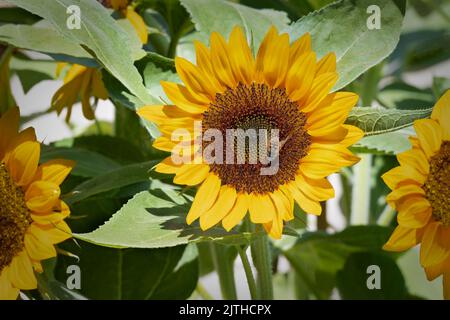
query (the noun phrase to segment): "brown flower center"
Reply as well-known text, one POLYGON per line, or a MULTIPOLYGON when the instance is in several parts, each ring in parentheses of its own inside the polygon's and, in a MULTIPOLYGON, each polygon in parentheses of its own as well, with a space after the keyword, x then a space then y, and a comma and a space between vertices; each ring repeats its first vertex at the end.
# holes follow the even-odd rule
POLYGON ((431 157, 430 162, 430 172, 424 185, 426 196, 432 207, 432 213, 434 218, 439 221, 446 227, 450 226, 450 141, 444 141, 438 153, 431 157))
POLYGON ((32 221, 25 202, 23 190, 14 183, 4 163, 0 163, 0 272, 12 262, 13 258, 23 250, 24 246, 24 237, 26 232, 32 221))
MULTIPOLYGON (((220 130, 227 144, 223 149, 223 164, 216 163, 210 164, 211 170, 219 176, 223 185, 229 185, 233 187, 239 192, 256 193, 261 194, 273 192, 281 185, 294 180, 299 167, 299 162, 307 153, 311 144, 311 138, 305 129, 306 115, 299 111, 298 105, 294 102, 290 101, 284 89, 277 88, 273 89, 264 84, 257 84, 245 85, 240 83, 235 89, 229 89, 221 94, 217 94, 215 100, 203 115, 203 130, 214 129, 220 130), (233 164, 227 161, 227 155, 230 151, 227 131, 234 128, 233 145, 235 160, 233 164), (261 169, 268 169, 269 167, 276 170, 269 170, 270 174, 262 174, 261 169), (250 130, 256 134, 256 140, 251 140, 250 130), (246 143, 238 143, 241 137, 246 143), (256 146, 252 145, 252 141, 257 141, 256 146), (238 161, 239 157, 246 161, 238 161), (274 165, 275 158, 278 164, 274 165), (264 153, 269 160, 264 158, 264 153)), ((206 148, 210 142, 203 141, 203 147, 206 148)))

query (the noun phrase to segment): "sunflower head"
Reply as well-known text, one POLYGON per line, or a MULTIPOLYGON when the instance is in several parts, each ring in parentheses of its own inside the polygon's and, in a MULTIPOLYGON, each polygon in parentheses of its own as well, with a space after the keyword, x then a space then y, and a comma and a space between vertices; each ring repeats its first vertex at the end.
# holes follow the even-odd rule
POLYGON ((0 299, 15 299, 20 289, 30 290, 36 288, 36 279, 33 271, 42 272, 40 261, 56 256, 54 245, 69 238, 71 233, 69 228, 63 220, 70 214, 68 206, 59 198, 60 194, 59 186, 70 172, 74 164, 70 161, 62 160, 55 160, 39 165, 40 147, 32 128, 19 132, 19 109, 13 108, 0 118, 0 299))
POLYGON ((428 277, 431 280, 442 274, 444 275, 444 291, 445 297, 450 299, 450 142, 450 89, 439 99, 434 108, 430 119, 416 120, 414 126, 417 136, 409 138, 413 148, 396 156, 401 166, 395 168, 383 175, 383 179, 392 191, 387 198, 388 203, 398 211, 397 221, 399 225, 383 248, 392 251, 403 251, 421 243, 420 262, 425 269, 428 277))
MULTIPOLYGON (((90 68, 79 65, 72 65, 64 78, 64 84, 54 95, 52 99, 52 109, 57 111, 58 115, 65 109, 67 109, 66 121, 69 122, 72 112, 73 106, 77 101, 81 101, 83 114, 88 120, 93 120, 95 117, 93 107, 91 103, 91 98, 104 100, 108 98, 108 93, 103 83, 101 71, 94 68, 90 68)), ((66 63, 59 63, 57 69, 57 77, 67 65, 66 63)))
POLYGON ((321 214, 320 202, 334 197, 334 191, 326 177, 343 167, 354 164, 358 159, 346 148, 363 137, 363 132, 355 127, 344 124, 350 110, 358 100, 357 95, 349 92, 330 93, 338 78, 334 53, 329 53, 318 60, 311 46, 310 34, 306 34, 291 43, 288 34, 279 34, 275 28, 271 27, 254 57, 242 29, 235 27, 227 42, 218 32, 211 35, 209 48, 199 42, 195 42, 196 54, 196 65, 182 58, 175 58, 177 72, 184 84, 162 82, 162 87, 173 105, 149 106, 137 111, 141 116, 157 124, 162 135, 154 141, 154 148, 171 152, 172 156, 167 158, 156 167, 157 172, 175 174, 174 183, 200 187, 186 219, 189 224, 199 218, 201 228, 205 230, 221 222, 225 229, 232 230, 249 212, 252 223, 262 224, 268 233, 275 238, 281 238, 284 222, 293 219, 294 200, 306 213, 321 214), (178 162, 179 156, 188 161, 178 162))

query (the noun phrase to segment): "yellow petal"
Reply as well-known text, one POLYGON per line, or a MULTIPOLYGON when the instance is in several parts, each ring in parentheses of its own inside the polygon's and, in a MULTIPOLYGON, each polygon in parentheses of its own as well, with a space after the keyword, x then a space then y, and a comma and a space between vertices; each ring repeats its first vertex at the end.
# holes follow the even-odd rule
POLYGON ((129 6, 128 6, 126 10, 125 16, 130 22, 133 26, 137 33, 142 44, 146 44, 148 41, 148 34, 147 27, 142 17, 134 11, 133 7, 129 6))
POLYGON ((30 142, 30 141, 21 144, 12 151, 8 157, 7 162, 11 176, 17 185, 22 186, 28 185, 31 182, 35 175, 40 157, 40 144, 37 142, 30 142))
POLYGON ((8 272, 8 267, 6 267, 0 274, 0 300, 16 300, 19 294, 19 289, 15 288, 12 286, 11 282, 7 276, 8 272))
POLYGON ((27 208, 33 211, 40 213, 51 212, 54 207, 58 204, 60 193, 60 189, 58 185, 54 183, 46 181, 36 181, 31 184, 27 190, 25 196, 27 208))
POLYGON ((336 70, 336 56, 334 52, 331 52, 326 55, 318 61, 317 66, 316 72, 316 76, 318 76, 325 73, 331 72, 335 72, 336 70))
POLYGON ((262 73, 264 77, 266 83, 271 87, 275 88, 280 86, 284 86, 284 84, 288 69, 289 53, 289 36, 286 34, 282 34, 276 37, 273 43, 270 44, 265 53, 264 57, 260 57, 259 52, 258 53, 257 59, 264 59, 262 65, 263 66, 262 73))
POLYGON ((315 201, 308 197, 299 189, 295 183, 292 182, 288 184, 287 185, 294 199, 302 209, 306 213, 317 215, 320 215, 322 211, 322 207, 318 201, 315 201))
POLYGON ((272 221, 276 216, 276 210, 275 205, 271 199, 269 195, 249 194, 249 206, 250 218, 253 223, 266 223, 272 221))
POLYGON ((411 166, 418 170, 421 174, 428 175, 429 173, 429 163, 424 152, 420 149, 416 148, 412 148, 414 149, 408 150, 397 155, 397 158, 401 166, 411 166))
POLYGON ((230 64, 235 78, 238 82, 241 82, 245 84, 249 84, 253 81, 255 69, 255 62, 251 51, 248 45, 247 40, 241 28, 237 26, 233 28, 233 29, 230 35, 229 44, 229 52, 228 52, 230 64))
POLYGON ((199 188, 197 192, 189 212, 187 216, 187 222, 189 225, 203 214, 212 207, 216 200, 220 190, 221 182, 219 178, 214 174, 209 174, 208 176, 199 188))
POLYGON ((249 205, 248 200, 248 195, 246 194, 238 194, 237 197, 236 202, 231 210, 226 217, 222 220, 222 224, 224 228, 228 231, 232 229, 242 221, 247 213, 249 205))
POLYGON ((24 290, 31 290, 37 288, 37 281, 34 274, 32 264, 26 252, 22 251, 13 259, 8 270, 8 276, 10 280, 14 287, 24 290))
POLYGON ((395 189, 386 197, 386 201, 391 204, 392 201, 392 205, 395 209, 395 202, 407 196, 416 196, 425 195, 425 191, 419 186, 415 184, 407 184, 399 187, 395 189))
POLYGON ((414 229, 406 228, 401 226, 397 226, 387 243, 383 247, 384 250, 398 252, 404 251, 413 247, 417 245, 421 241, 423 234, 423 229, 414 229))
POLYGON ((440 263, 429 267, 425 267, 425 271, 427 276, 428 281, 432 281, 441 275, 444 271, 445 264, 446 262, 444 261, 440 263))
POLYGON ((207 177, 210 169, 208 164, 185 164, 178 170, 174 179, 174 183, 183 185, 187 185, 192 186, 197 185, 204 181, 207 177))
POLYGON ((155 166, 155 171, 159 173, 169 174, 173 174, 177 173, 182 166, 182 164, 176 165, 178 164, 173 163, 172 158, 170 157, 165 158, 165 159, 155 166))
POLYGON ((398 209, 399 212, 397 218, 398 223, 402 226, 408 228, 421 228, 425 226, 429 221, 431 217, 432 213, 431 207, 428 201, 424 198, 414 197, 410 197, 404 201, 399 204, 398 209))
POLYGON ((311 37, 309 33, 305 33, 298 39, 293 43, 290 49, 289 64, 291 65, 295 63, 299 57, 307 53, 311 52, 311 37))
POLYGON ((204 101, 196 99, 196 97, 190 93, 187 88, 179 84, 168 82, 161 81, 161 85, 168 98, 179 108, 184 111, 188 113, 197 114, 202 114, 207 108, 209 103, 209 99, 204 100, 204 101))
POLYGON ((438 123, 434 120, 426 119, 422 119, 414 121, 414 128, 417 134, 418 140, 419 138, 421 148, 423 149, 425 153, 428 158, 432 157, 440 148, 442 140, 442 130, 438 123))
POLYGON ((91 83, 91 95, 100 99, 104 100, 108 99, 109 94, 104 85, 101 72, 99 70, 95 70, 92 74, 91 83))
POLYGON ((206 230, 212 227, 221 221, 225 216, 229 214, 233 207, 236 201, 236 191, 233 187, 227 186, 222 186, 219 194, 215 203, 207 212, 200 216, 200 226, 202 230, 206 230))
POLYGON ((72 233, 69 227, 65 221, 61 221, 52 225, 41 225, 33 224, 30 228, 32 233, 39 238, 43 238, 45 237, 48 242, 53 244, 57 244, 62 242, 72 237, 72 233))
POLYGON ((26 250, 31 259, 38 260, 43 260, 51 258, 56 256, 56 251, 52 243, 47 242, 43 239, 39 239, 30 233, 26 233, 24 241, 26 250))
POLYGON ((392 169, 386 173, 382 175, 382 179, 391 190, 393 190, 402 182, 408 182, 419 185, 423 185, 427 177, 414 168, 408 165, 401 165, 403 166, 396 167, 392 169))
POLYGON ((212 100, 214 99, 217 92, 213 85, 207 80, 202 71, 187 60, 178 56, 175 60, 176 69, 178 74, 182 80, 185 85, 189 88, 191 92, 194 92, 198 95, 202 95, 212 100))
POLYGON ((338 77, 337 73, 333 72, 329 72, 320 75, 314 79, 310 90, 306 98, 302 99, 299 103, 301 111, 306 112, 310 112, 314 110, 318 107, 320 103, 330 92, 334 85, 337 81, 338 77))
POLYGON ((447 90, 441 97, 436 104, 433 109, 431 117, 432 119, 437 120, 442 128, 443 134, 443 138, 446 140, 450 140, 450 120, 449 122, 450 116, 450 90, 447 90))
POLYGON ((232 71, 231 64, 228 55, 229 50, 227 45, 225 41, 221 35, 217 32, 213 32, 210 39, 211 47, 211 58, 213 70, 216 77, 222 85, 231 88, 235 88, 237 84, 237 80, 236 80, 232 71))
POLYGON ((343 125, 348 116, 350 111, 356 104, 359 98, 356 94, 349 92, 339 92, 330 95, 324 99, 318 108, 307 117, 307 123, 308 133, 313 136, 323 136, 335 130, 342 125, 343 125))
POLYGON ((58 160, 52 160, 45 163, 39 166, 34 180, 42 180, 46 181, 51 182, 57 185, 61 185, 66 178, 68 176, 75 165, 75 162, 70 160, 56 159, 58 160))
POLYGON ((425 229, 422 241, 420 253, 420 261, 423 267, 427 267, 435 265, 440 263, 450 255, 450 227, 445 228, 438 222, 433 222, 428 225, 425 229))
POLYGON ((287 73, 286 80, 286 91, 292 101, 296 101, 301 99, 307 94, 311 87, 313 83, 315 71, 316 56, 314 52, 308 52, 298 58, 290 68, 287 73))
POLYGON ((334 198, 335 195, 333 187, 329 181, 325 178, 321 179, 316 179, 318 180, 308 178, 302 175, 298 175, 295 180, 296 186, 307 196, 311 199, 315 201, 324 201, 329 199, 334 198))

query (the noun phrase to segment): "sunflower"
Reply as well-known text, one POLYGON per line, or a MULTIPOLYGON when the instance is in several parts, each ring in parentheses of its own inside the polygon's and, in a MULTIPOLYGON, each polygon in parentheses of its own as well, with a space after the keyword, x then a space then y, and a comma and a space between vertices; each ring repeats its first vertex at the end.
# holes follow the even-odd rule
POLYGON ((430 281, 443 274, 444 297, 450 300, 450 90, 448 90, 435 105, 430 119, 415 120, 414 125, 417 137, 410 137, 412 149, 401 153, 397 156, 400 166, 393 169, 383 175, 383 179, 392 191, 387 197, 387 202, 398 211, 397 220, 399 224, 384 247, 385 250, 394 251, 404 251, 421 243, 420 252, 420 262, 426 271, 427 277, 430 281))
POLYGON ((28 290, 37 288, 37 281, 33 271, 42 272, 40 261, 56 256, 54 245, 70 238, 71 232, 64 220, 70 213, 68 206, 59 198, 60 190, 59 186, 70 172, 74 164, 70 161, 56 160, 39 165, 40 151, 40 144, 36 141, 35 132, 31 127, 19 133, 19 112, 18 108, 12 108, 0 118, 0 299, 16 299, 20 290, 28 290))
MULTIPOLYGON (((92 120, 95 118, 94 111, 90 101, 91 97, 104 100, 108 98, 108 93, 102 81, 102 75, 100 70, 75 64, 70 67, 64 79, 64 85, 56 91, 52 99, 52 110, 56 110, 59 115, 65 107, 67 110, 66 121, 69 122, 72 112, 73 105, 79 100, 81 101, 83 114, 87 119, 92 120)), ((58 63, 56 75, 58 76, 67 65, 66 63, 58 63)))
MULTIPOLYGON (((282 236, 284 222, 293 219, 294 200, 306 213, 321 215, 321 202, 334 197, 334 189, 325 177, 359 161, 347 148, 364 136, 359 128, 344 124, 350 110, 358 102, 358 95, 348 92, 329 93, 338 79, 335 54, 331 52, 318 60, 311 48, 311 37, 307 33, 290 45, 288 34, 279 34, 274 27, 269 30, 262 43, 255 58, 241 29, 236 26, 231 33, 228 43, 219 33, 212 33, 210 40, 211 49, 195 41, 197 66, 178 56, 175 61, 177 72, 184 84, 161 82, 162 87, 173 105, 147 106, 137 110, 140 116, 157 124, 162 135, 154 141, 154 148, 173 153, 156 166, 155 170, 160 173, 175 174, 174 183, 182 185, 199 186, 187 218, 188 225, 199 218, 202 230, 207 230, 220 222, 228 232, 237 225, 249 212, 252 223, 262 224, 271 237, 278 239, 282 236), (269 166, 260 160, 256 163, 228 164, 212 163, 197 153, 199 146, 206 150, 210 142, 193 143, 198 140, 193 134, 180 151, 171 136, 181 127, 192 133, 198 120, 202 122, 202 133, 209 129, 219 130, 224 134, 227 129, 279 130, 279 166, 276 174, 262 175, 260 170, 269 166), (174 153, 186 154, 195 153, 195 161, 180 164, 173 161, 174 153)), ((244 146, 235 151, 249 159, 253 151, 244 146)))
POLYGON ((109 0, 109 6, 126 18, 131 23, 139 37, 142 44, 146 44, 148 41, 148 34, 147 27, 142 17, 135 11, 133 7, 129 5, 131 1, 127 0, 109 0))

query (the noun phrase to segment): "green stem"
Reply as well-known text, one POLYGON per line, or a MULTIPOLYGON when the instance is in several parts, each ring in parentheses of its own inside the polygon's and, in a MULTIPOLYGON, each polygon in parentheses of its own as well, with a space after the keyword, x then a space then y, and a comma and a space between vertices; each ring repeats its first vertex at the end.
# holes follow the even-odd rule
POLYGON ((206 290, 200 282, 199 282, 195 290, 199 296, 205 300, 214 300, 214 299, 210 293, 206 290))
POLYGON ((218 275, 221 288, 222 297, 226 300, 237 300, 237 296, 235 282, 233 266, 233 259, 230 259, 229 255, 225 246, 217 244, 210 242, 210 248, 212 256, 215 269, 218 275))
POLYGON ((254 279, 253 272, 250 264, 245 250, 239 246, 237 246, 237 249, 241 259, 244 269, 246 275, 247 281, 249 288, 250 294, 252 299, 255 300, 258 298, 258 294, 255 280, 254 279))
POLYGON ((371 180, 371 176, 372 154, 360 154, 361 161, 353 167, 354 171, 353 180, 352 203, 351 216, 351 225, 368 225, 370 218, 370 202, 371 180))
POLYGON ((252 242, 251 246, 251 250, 254 264, 256 268, 257 272, 257 280, 258 298, 264 300, 272 300, 273 298, 272 266, 272 259, 268 236, 264 235, 252 242))
POLYGON ((383 226, 389 226, 394 218, 395 216, 395 210, 387 204, 385 208, 379 217, 377 221, 377 224, 383 226))

